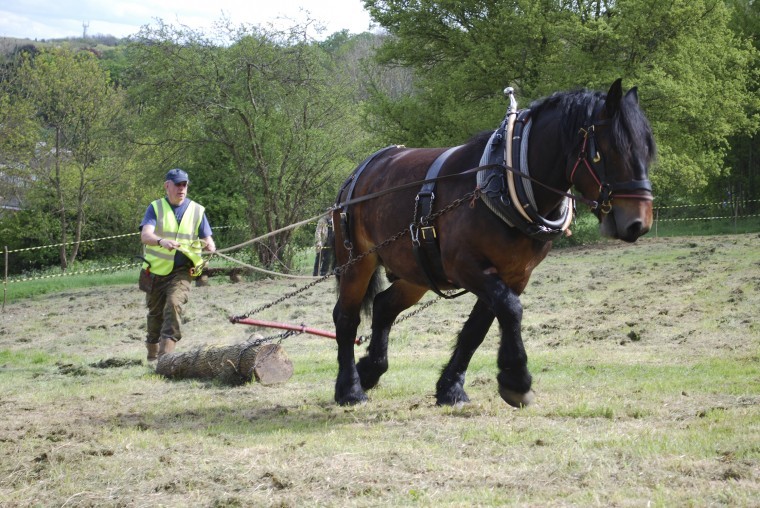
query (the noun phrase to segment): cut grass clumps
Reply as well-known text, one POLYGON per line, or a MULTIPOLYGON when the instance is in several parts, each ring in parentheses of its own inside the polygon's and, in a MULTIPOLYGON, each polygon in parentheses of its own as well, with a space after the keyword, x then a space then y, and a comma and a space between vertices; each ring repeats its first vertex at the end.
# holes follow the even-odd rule
MULTIPOLYGON (((472 359, 464 384, 472 403, 456 407, 435 406, 435 384, 474 302, 472 295, 437 303, 393 329, 389 349, 389 369, 364 405, 343 408, 332 401, 337 366, 335 342, 302 334, 279 342, 295 366, 292 378, 273 387, 254 383, 231 387, 208 381, 164 379, 145 360, 145 298, 133 284, 72 288, 7 304, 0 326, 0 504, 10 506, 410 506, 755 506, 760 495, 760 340, 756 319, 760 301, 760 238, 756 234, 715 238, 663 239, 645 238, 633 245, 604 244, 555 250, 537 269, 522 299, 524 309, 523 334, 536 394, 536 404, 519 411, 506 405, 498 395, 496 358, 500 331, 495 324, 472 359)), ((273 279, 192 288, 178 352, 209 346, 230 346, 273 331, 229 323, 225 317, 263 306, 300 285, 273 279)), ((332 330, 333 281, 303 292, 290 306, 266 308, 256 318, 282 322, 292 313, 310 327, 332 330)), ((366 335, 369 325, 365 318, 359 332, 366 335)), ((355 349, 357 358, 364 354, 365 344, 355 349)))

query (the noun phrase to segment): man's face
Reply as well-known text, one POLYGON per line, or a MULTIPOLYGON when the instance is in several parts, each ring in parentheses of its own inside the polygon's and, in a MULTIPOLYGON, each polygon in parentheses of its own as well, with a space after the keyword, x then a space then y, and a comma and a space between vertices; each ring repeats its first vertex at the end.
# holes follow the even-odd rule
POLYGON ((181 182, 175 184, 172 180, 167 180, 164 185, 167 195, 168 199, 171 204, 176 206, 182 204, 187 194, 188 182, 181 182))

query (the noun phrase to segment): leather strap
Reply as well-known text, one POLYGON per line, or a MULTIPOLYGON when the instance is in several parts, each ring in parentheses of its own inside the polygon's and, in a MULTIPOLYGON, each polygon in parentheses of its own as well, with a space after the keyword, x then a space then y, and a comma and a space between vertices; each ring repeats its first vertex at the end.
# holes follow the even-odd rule
POLYGON ((362 173, 371 162, 380 155, 393 148, 396 148, 400 145, 391 145, 377 151, 362 162, 344 183, 337 196, 336 203, 341 203, 341 196, 348 185, 348 191, 346 197, 340 207, 340 218, 339 225, 345 248, 349 251, 349 256, 352 257, 353 246, 350 237, 350 225, 349 216, 346 203, 351 201, 356 184, 362 173))
POLYGON ((429 168, 425 177, 425 181, 416 197, 414 222, 410 227, 412 238, 413 252, 418 264, 427 278, 430 289, 443 298, 452 299, 468 292, 465 290, 453 295, 449 295, 442 292, 435 281, 440 279, 447 280, 442 264, 442 259, 439 246, 437 231, 434 224, 427 222, 434 210, 435 188, 439 172, 450 155, 460 147, 458 146, 450 148, 439 156, 429 168), (417 220, 417 212, 419 212, 419 220, 417 220))

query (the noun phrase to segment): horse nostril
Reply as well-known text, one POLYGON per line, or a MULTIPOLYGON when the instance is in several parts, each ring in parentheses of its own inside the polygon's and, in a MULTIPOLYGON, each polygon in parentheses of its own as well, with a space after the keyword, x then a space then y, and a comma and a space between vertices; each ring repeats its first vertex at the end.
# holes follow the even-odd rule
POLYGON ((637 238, 647 232, 643 226, 642 221, 636 220, 629 225, 627 229, 628 237, 631 238, 637 238))

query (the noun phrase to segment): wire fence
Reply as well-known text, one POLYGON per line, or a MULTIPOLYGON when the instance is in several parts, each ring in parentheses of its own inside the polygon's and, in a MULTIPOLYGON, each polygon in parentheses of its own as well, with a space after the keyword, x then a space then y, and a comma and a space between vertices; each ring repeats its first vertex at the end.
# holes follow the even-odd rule
MULTIPOLYGON (((49 273, 61 268, 51 268, 39 270, 22 270, 21 273, 9 274, 9 268, 11 264, 11 254, 19 255, 42 250, 73 246, 77 241, 49 244, 29 247, 9 249, 8 245, 4 247, 4 277, 3 281, 5 285, 10 284, 98 273, 117 273, 123 271, 134 270, 140 267, 142 263, 136 260, 137 253, 141 252, 142 248, 139 239, 140 232, 135 232, 81 240, 79 242, 80 247, 83 245, 122 239, 129 239, 128 243, 124 244, 123 250, 136 253, 120 261, 115 261, 105 266, 103 262, 96 262, 98 266, 93 268, 72 270, 62 270, 57 273, 49 273)), ((214 232, 236 229, 245 229, 245 226, 218 226, 214 228, 214 232)), ((77 264, 87 264, 78 259, 77 264)))
POLYGON ((654 208, 654 223, 652 229, 655 235, 679 236, 701 234, 712 234, 743 233, 760 231, 760 199, 727 201, 692 204, 683 204, 664 206, 658 206, 654 208))
MULTIPOLYGON (((760 209, 760 199, 749 200, 660 206, 654 208, 654 223, 652 229, 655 236, 677 236, 697 234, 715 234, 760 232, 760 213, 751 213, 760 209)), ((103 266, 103 262, 97 262, 96 268, 62 271, 58 273, 50 273, 51 269, 40 272, 32 270, 9 275, 11 255, 27 254, 31 252, 72 246, 74 241, 51 244, 20 248, 9 248, 5 245, 4 254, 4 285, 48 279, 99 273, 112 273, 137 269, 141 263, 137 262, 134 256, 114 262, 107 266, 103 266)), ((140 252, 139 232, 135 232, 81 240, 80 245, 117 240, 128 239, 130 244, 126 250, 140 252)), ((245 226, 235 225, 214 227, 215 232, 229 230, 246 230, 245 226)))

